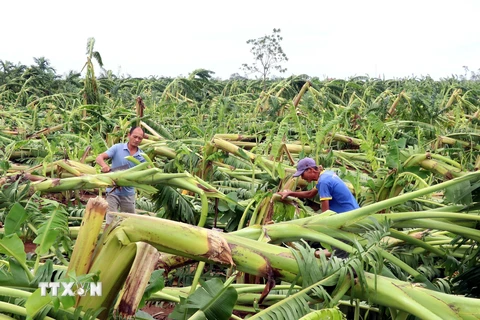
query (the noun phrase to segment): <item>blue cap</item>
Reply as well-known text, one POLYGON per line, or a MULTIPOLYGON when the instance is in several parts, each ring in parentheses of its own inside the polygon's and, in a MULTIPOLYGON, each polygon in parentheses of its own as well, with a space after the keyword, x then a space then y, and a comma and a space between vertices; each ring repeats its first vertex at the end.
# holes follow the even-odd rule
POLYGON ((314 168, 317 167, 315 160, 312 159, 307 157, 300 160, 297 165, 297 170, 293 175, 293 177, 297 177, 302 175, 304 171, 310 168, 314 168))

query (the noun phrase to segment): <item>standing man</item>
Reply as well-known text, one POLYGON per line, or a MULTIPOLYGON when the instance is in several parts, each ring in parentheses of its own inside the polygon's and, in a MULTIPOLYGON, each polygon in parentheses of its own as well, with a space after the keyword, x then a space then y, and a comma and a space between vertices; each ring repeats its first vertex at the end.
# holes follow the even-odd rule
MULTIPOLYGON (((139 147, 139 146, 143 139, 144 133, 140 127, 132 127, 128 135, 128 143, 118 143, 109 148, 107 151, 97 156, 96 163, 101 166, 101 170, 105 173, 120 167, 132 168, 135 164, 124 158, 128 156, 132 156, 141 162, 145 162, 145 158, 140 154, 144 152, 139 147), (104 161, 107 159, 111 159, 111 167, 104 161)), ((134 187, 128 187, 124 186, 119 188, 107 188, 106 191, 107 192, 108 212, 124 212, 135 213, 135 191, 134 187)), ((113 216, 107 213, 106 224, 108 225, 113 221, 113 216)))
POLYGON ((351 192, 343 181, 332 171, 325 171, 322 166, 317 166, 314 160, 310 158, 304 158, 297 163, 297 170, 293 175, 294 178, 300 176, 305 180, 309 182, 313 181, 317 181, 316 188, 306 191, 286 191, 278 192, 282 197, 284 199, 289 196, 300 198, 314 198, 318 192, 321 203, 321 208, 322 212, 329 210, 331 210, 337 213, 341 213, 359 208, 359 205, 351 192))

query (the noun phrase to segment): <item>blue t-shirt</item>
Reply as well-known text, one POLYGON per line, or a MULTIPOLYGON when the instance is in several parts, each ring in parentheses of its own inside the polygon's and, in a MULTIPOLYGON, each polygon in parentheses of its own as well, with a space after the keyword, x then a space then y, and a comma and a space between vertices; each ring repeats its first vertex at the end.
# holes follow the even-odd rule
MULTIPOLYGON (((111 168, 115 168, 121 166, 128 165, 130 168, 135 166, 135 164, 124 157, 130 156, 130 152, 128 148, 127 143, 118 143, 109 148, 105 153, 108 155, 111 160, 111 168)), ((112 193, 119 196, 126 196, 135 194, 134 187, 126 187, 124 186, 120 188, 116 188, 112 193)), ((141 156, 142 150, 138 148, 137 152, 132 156, 141 162, 145 162, 144 156, 141 156)), ((106 191, 109 192, 113 189, 111 188, 107 188, 106 191)))
POLYGON ((345 183, 337 176, 335 172, 331 171, 323 171, 320 175, 319 179, 316 186, 320 200, 329 200, 329 209, 337 213, 341 213, 360 208, 356 200, 351 192, 345 183))

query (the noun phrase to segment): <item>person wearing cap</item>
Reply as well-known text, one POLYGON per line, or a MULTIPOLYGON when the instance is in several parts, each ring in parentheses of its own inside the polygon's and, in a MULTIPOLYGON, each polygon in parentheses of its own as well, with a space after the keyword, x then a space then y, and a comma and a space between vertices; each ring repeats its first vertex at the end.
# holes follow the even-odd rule
MULTIPOLYGON (((314 198, 318 193, 321 203, 321 208, 322 212, 332 210, 338 214, 359 208, 358 203, 346 184, 333 171, 323 170, 323 166, 317 166, 316 162, 312 159, 307 157, 299 161, 297 165, 297 170, 292 177, 301 177, 308 182, 317 181, 316 187, 307 191, 288 191, 278 192, 284 199, 289 196, 300 198, 314 198)), ((345 258, 349 255, 346 251, 333 247, 335 254, 338 258, 345 258)), ((329 258, 332 253, 326 249, 315 251, 315 255, 318 259, 321 251, 329 258)), ((312 245, 319 244, 314 242, 312 245)))
POLYGON ((278 192, 282 197, 284 199, 289 196, 305 199, 306 198, 314 198, 318 193, 321 203, 321 208, 322 212, 329 210, 331 210, 337 213, 342 213, 359 208, 358 203, 353 195, 347 186, 334 171, 323 170, 323 166, 317 166, 316 161, 309 157, 299 160, 297 166, 297 170, 293 175, 293 177, 301 177, 308 182, 317 181, 316 188, 306 191, 286 191, 278 192))

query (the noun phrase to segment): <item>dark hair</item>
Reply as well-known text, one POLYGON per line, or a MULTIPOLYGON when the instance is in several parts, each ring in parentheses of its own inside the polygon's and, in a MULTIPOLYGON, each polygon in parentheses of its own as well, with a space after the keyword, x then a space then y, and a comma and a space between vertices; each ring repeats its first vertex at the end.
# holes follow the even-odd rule
POLYGON ((130 130, 129 134, 131 135, 135 129, 140 128, 138 129, 142 130, 142 133, 144 133, 143 129, 141 127, 137 126, 136 127, 132 127, 130 130))

